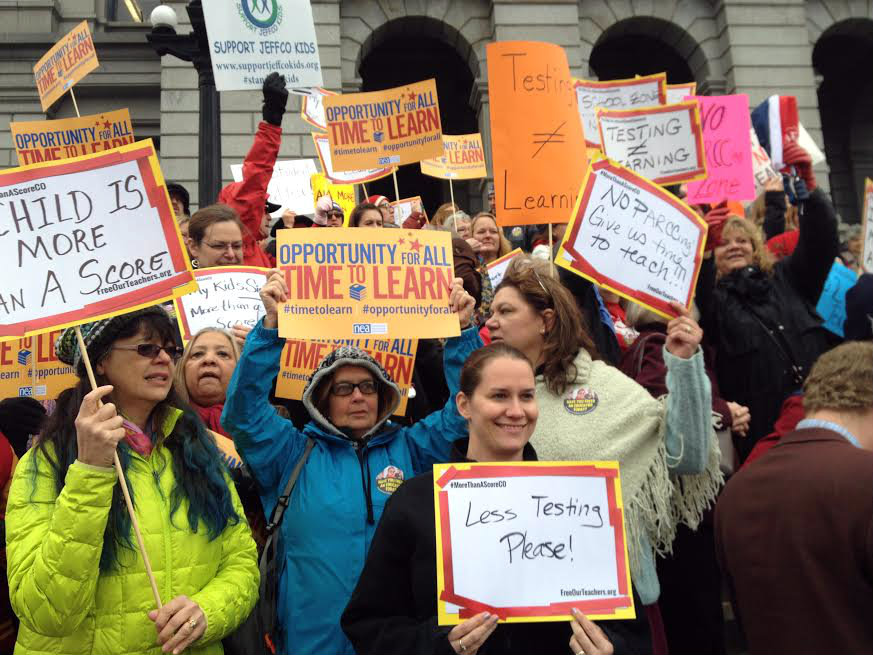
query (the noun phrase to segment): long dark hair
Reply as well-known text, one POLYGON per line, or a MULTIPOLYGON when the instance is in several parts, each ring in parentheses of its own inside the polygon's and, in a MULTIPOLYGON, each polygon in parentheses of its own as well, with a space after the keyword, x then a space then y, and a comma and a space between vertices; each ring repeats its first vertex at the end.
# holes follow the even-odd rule
MULTIPOLYGON (((208 538, 212 540, 219 536, 227 525, 236 525, 240 519, 234 508, 217 447, 199 417, 177 394, 171 386, 168 396, 155 407, 150 418, 157 434, 157 445, 164 447, 170 452, 175 483, 170 496, 170 517, 171 523, 184 498, 188 500, 187 520, 191 531, 196 533, 201 519, 205 525, 208 538), (169 434, 162 434, 161 427, 173 408, 182 410, 182 414, 169 434)), ((35 449, 44 456, 55 479, 56 493, 61 494, 68 469, 78 455, 77 438, 74 422, 84 397, 91 389, 89 382, 81 378, 76 385, 60 394, 54 411, 42 429, 35 449)), ((127 512, 120 486, 116 484, 104 534, 100 565, 101 572, 110 571, 119 565, 119 548, 134 549, 130 517, 127 512)), ((147 315, 131 322, 116 336, 116 340, 134 336, 144 327, 147 339, 157 338, 166 344, 175 342, 173 327, 169 318, 156 315, 147 315)), ((117 450, 122 469, 126 472, 130 466, 131 450, 123 440, 117 450)), ((39 462, 38 458, 33 457, 32 479, 35 486, 39 462)), ((129 484, 130 497, 136 505, 135 488, 129 484)), ((106 384, 105 380, 98 376, 98 384, 106 384)))

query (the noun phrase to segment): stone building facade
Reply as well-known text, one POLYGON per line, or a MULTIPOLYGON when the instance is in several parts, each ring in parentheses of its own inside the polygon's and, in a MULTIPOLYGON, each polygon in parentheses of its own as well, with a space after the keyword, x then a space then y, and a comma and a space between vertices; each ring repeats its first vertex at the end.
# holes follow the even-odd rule
MULTIPOLYGON (((651 72, 647 67, 664 64, 670 82, 695 81, 702 94, 747 93, 753 106, 772 93, 796 95, 803 124, 827 154, 827 161, 816 169, 821 186, 830 190, 844 221, 858 222, 864 177, 873 175, 873 0, 312 0, 325 87, 342 92, 376 89, 411 60, 423 69, 435 64, 461 106, 455 128, 480 129, 488 143, 488 89, 485 45, 494 40, 545 40, 565 47, 574 76, 607 79, 651 72)), ((144 39, 150 25, 132 22, 122 0, 0 0, 0 167, 17 165, 8 125, 10 121, 42 119, 31 66, 62 35, 83 19, 91 22, 101 66, 75 87, 80 109, 85 114, 129 106, 137 138, 156 138, 165 177, 188 187, 197 206, 198 101, 197 76, 191 65, 171 57, 158 58, 144 39)), ((242 161, 260 117, 260 94, 252 92, 221 93, 223 174, 230 179, 230 164, 242 161)), ((292 95, 284 125, 281 158, 314 157, 310 126, 299 118, 300 98, 292 95)), ((459 201, 474 210, 481 206, 486 180, 454 185, 459 201)), ((48 119, 75 115, 67 97, 51 108, 48 119)), ((184 2, 169 2, 180 18, 179 32, 187 31, 184 2)), ((147 17, 156 1, 139 0, 147 17)), ((445 117, 445 132, 454 133, 445 117)))

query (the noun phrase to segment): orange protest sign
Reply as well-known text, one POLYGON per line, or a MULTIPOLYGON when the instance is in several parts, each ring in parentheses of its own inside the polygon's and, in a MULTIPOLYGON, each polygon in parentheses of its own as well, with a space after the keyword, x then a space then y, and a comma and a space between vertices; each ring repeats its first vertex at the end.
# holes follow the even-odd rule
POLYGON ((396 169, 392 167, 384 167, 376 169, 345 171, 340 172, 333 169, 332 164, 329 139, 326 134, 313 133, 312 137, 324 176, 336 184, 359 184, 378 179, 390 175, 396 169))
POLYGON ((281 230, 278 234, 277 263, 288 287, 288 301, 279 307, 279 334, 284 337, 309 339, 375 337, 387 339, 402 338, 434 338, 460 335, 459 320, 449 305, 450 288, 454 277, 451 235, 447 232, 411 230, 321 228, 316 230, 281 230))
POLYGON ((475 179, 487 177, 487 171, 481 134, 476 133, 464 135, 442 135, 444 152, 441 157, 420 161, 420 168, 422 173, 434 177, 444 179, 475 179))
POLYGON ((666 73, 651 75, 627 79, 604 81, 596 81, 580 79, 574 79, 579 115, 581 119, 585 136, 589 146, 600 146, 597 122, 597 109, 629 109, 666 104, 666 73))
POLYGON ((55 400, 62 391, 75 385, 79 381, 72 368, 58 360, 53 345, 62 330, 56 330, 51 332, 0 343, 0 398, 19 397, 32 397, 39 400, 55 400))
POLYGON ((338 95, 328 95, 323 97, 333 170, 340 172, 414 163, 442 155, 442 131, 435 79, 428 80, 381 91, 338 95))
POLYGON ((586 146, 577 112, 573 85, 566 56, 562 48, 546 42, 507 42, 488 43, 487 56, 490 101, 490 111, 497 218, 500 225, 566 222, 570 217, 587 165, 586 146))
POLYGON ((279 374, 276 384, 276 397, 301 400, 305 387, 319 363, 327 354, 342 346, 354 346, 367 352, 382 366, 401 390, 401 401, 394 415, 401 416, 405 415, 412 379, 418 340, 412 339, 381 340, 377 339, 314 340, 288 339, 282 351, 279 374))
POLYGON ((99 152, 135 142, 128 109, 121 109, 116 111, 67 119, 20 122, 10 122, 13 141, 20 165, 25 165, 74 157, 99 152))
POLYGON ((96 52, 87 21, 82 21, 59 41, 38 61, 33 70, 43 111, 47 109, 69 89, 99 65, 96 52))
POLYGON ((665 88, 666 90, 666 104, 672 104, 682 102, 687 96, 696 96, 696 82, 689 82, 691 83, 675 84, 667 84, 665 88))

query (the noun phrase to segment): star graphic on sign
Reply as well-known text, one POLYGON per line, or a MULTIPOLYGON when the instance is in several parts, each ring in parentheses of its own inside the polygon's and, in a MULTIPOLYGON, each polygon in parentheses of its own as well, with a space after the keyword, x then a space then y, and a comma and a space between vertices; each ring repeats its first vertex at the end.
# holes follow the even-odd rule
POLYGON ((414 251, 418 252, 421 245, 418 239, 415 240, 411 242, 410 243, 410 251, 414 251))
POLYGON ((398 240, 398 244, 401 245, 402 245, 406 242, 405 241, 403 238, 399 238, 398 240))
POLYGON ((112 124, 111 123, 111 122, 107 120, 108 121, 104 121, 103 125, 104 129, 110 129, 112 124))
POLYGON ((415 92, 410 92, 408 98, 410 102, 415 102, 417 98, 417 94, 413 93, 415 92))

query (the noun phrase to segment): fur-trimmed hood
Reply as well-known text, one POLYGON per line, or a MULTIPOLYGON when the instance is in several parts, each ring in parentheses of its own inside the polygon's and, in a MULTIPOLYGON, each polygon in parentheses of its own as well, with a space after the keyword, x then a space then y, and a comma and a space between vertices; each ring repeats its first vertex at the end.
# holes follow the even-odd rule
POLYGON ((392 381, 390 375, 365 350, 352 346, 341 346, 324 357, 305 386, 302 401, 313 420, 318 426, 329 433, 348 438, 346 434, 330 422, 329 418, 324 416, 315 405, 314 400, 323 384, 329 384, 335 372, 342 366, 359 366, 370 371, 379 384, 380 405, 376 423, 361 439, 366 440, 378 432, 396 410, 401 401, 401 393, 398 386, 392 381), (388 395, 387 401, 382 400, 383 393, 388 395))

